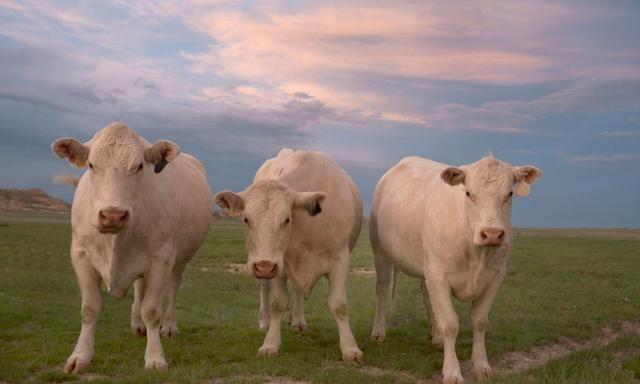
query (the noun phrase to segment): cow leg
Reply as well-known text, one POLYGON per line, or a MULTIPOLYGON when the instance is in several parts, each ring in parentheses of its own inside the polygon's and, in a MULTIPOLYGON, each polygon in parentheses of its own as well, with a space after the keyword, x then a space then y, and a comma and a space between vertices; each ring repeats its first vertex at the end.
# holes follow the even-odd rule
POLYGON ((76 373, 87 367, 90 363, 94 354, 95 330, 96 326, 102 307, 102 298, 100 290, 100 279, 98 275, 85 257, 72 257, 72 261, 79 285, 82 299, 81 316, 82 322, 80 334, 73 352, 67 360, 64 369, 67 373, 76 373))
POLYGON ((141 305, 143 297, 144 297, 145 283, 143 278, 140 278, 134 281, 134 298, 131 310, 131 327, 134 334, 135 335, 142 337, 146 335, 146 330, 141 314, 141 305))
POLYGON ((263 356, 272 356, 277 355, 281 344, 281 325, 282 317, 288 306, 288 296, 287 292, 286 281, 284 277, 276 277, 270 280, 269 279, 270 291, 270 317, 268 330, 262 346, 258 349, 258 355, 263 356))
POLYGON ((349 250, 345 248, 330 272, 329 277, 329 292, 328 305, 337 322, 342 359, 345 361, 362 361, 363 353, 359 348, 350 328, 347 309, 346 286, 349 269, 349 250))
POLYGON ((170 278, 170 267, 165 263, 162 261, 152 264, 149 274, 145 277, 146 283, 145 294, 142 300, 141 314, 147 331, 147 343, 145 353, 145 369, 167 370, 168 365, 165 359, 160 337, 160 327, 162 312, 162 300, 165 294, 166 284, 170 278))
POLYGON ((432 345, 439 349, 443 348, 443 342, 442 338, 438 332, 438 328, 429 297, 429 293, 427 287, 426 282, 423 278, 421 284, 423 303, 428 315, 428 319, 431 327, 432 345))
POLYGON ((381 252, 382 251, 376 249, 374 258, 376 273, 376 313, 371 336, 372 341, 379 342, 383 342, 385 338, 385 319, 386 303, 391 283, 392 283, 394 270, 393 266, 381 252))
POLYGON ((304 314, 304 309, 303 305, 304 299, 303 293, 295 287, 293 289, 293 304, 291 316, 291 327, 293 330, 302 332, 307 329, 307 325, 304 314))
POLYGON ((482 295, 471 304, 470 316, 473 332, 473 340, 472 359, 474 375, 477 381, 483 381, 494 377, 493 370, 489 364, 485 347, 485 333, 488 322, 488 315, 498 290, 502 283, 505 273, 503 272, 498 275, 490 284, 482 295))
POLYGON ((263 331, 267 331, 269 327, 271 313, 270 315, 270 284, 269 280, 261 279, 258 281, 260 292, 259 322, 259 329, 263 331))
POLYGON ((452 300, 450 287, 446 281, 442 278, 437 280, 427 276, 426 280, 429 297, 432 305, 438 330, 443 340, 444 351, 443 372, 443 384, 458 384, 463 382, 460 366, 455 349, 455 344, 458 332, 459 324, 458 317, 455 311, 452 300))
POLYGON ((167 338, 171 338, 178 335, 178 330, 176 318, 176 299, 177 293, 182 281, 184 271, 186 264, 179 266, 175 266, 172 272, 169 285, 165 292, 164 309, 161 330, 161 336, 167 338))

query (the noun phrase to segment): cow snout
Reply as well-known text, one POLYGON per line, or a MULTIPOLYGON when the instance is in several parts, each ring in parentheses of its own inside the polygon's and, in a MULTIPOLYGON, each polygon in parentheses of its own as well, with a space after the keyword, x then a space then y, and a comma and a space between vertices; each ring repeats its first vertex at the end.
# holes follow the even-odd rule
POLYGON ((257 262, 253 264, 253 272, 255 277, 261 279, 270 279, 276 276, 277 270, 277 264, 267 260, 263 260, 257 262))
POLYGON ((480 239, 482 245, 499 245, 503 243, 505 238, 505 230, 498 228, 483 228, 480 232, 480 239))
POLYGON ((100 232, 105 233, 112 233, 120 231, 126 224, 129 218, 129 214, 127 210, 122 209, 114 207, 110 207, 99 211, 99 228, 100 232))

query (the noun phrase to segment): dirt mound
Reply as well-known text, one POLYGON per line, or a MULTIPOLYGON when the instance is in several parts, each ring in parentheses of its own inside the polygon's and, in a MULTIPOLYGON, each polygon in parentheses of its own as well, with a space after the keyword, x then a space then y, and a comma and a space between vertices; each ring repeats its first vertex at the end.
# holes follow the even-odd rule
POLYGON ((0 211, 21 211, 38 212, 42 211, 47 212, 58 212, 65 213, 70 211, 70 204, 60 199, 51 196, 41 189, 30 189, 26 190, 14 189, 0 189, 0 211))

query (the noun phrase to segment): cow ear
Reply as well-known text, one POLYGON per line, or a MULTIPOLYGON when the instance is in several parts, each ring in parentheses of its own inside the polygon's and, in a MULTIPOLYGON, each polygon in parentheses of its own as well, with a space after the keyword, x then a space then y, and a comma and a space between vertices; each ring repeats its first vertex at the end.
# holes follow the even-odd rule
POLYGON ((52 151, 61 158, 67 158, 70 163, 80 168, 86 166, 89 153, 89 147, 79 142, 73 138, 68 137, 58 139, 52 143, 52 151))
POLYGON ((452 186, 454 186, 463 183, 465 179, 465 173, 463 169, 454 167, 449 167, 442 172, 440 176, 443 181, 452 186))
POLYGON ((327 195, 322 192, 302 192, 295 195, 294 205, 294 209, 305 209, 312 217, 322 212, 322 208, 321 203, 326 199, 327 195))
POLYGON ((159 140, 149 148, 145 150, 144 157, 146 161, 154 164, 155 168, 154 169, 155 173, 160 173, 168 163, 176 158, 180 154, 180 149, 178 145, 170 141, 164 140, 159 140))
POLYGON ((517 184, 515 191, 516 195, 521 196, 528 196, 530 193, 530 189, 529 185, 533 183, 542 176, 542 172, 538 168, 531 166, 522 166, 520 167, 516 167, 514 171, 514 179, 517 184))
POLYGON ((217 205, 221 208, 225 210, 232 216, 237 216, 243 211, 244 207, 244 202, 241 193, 235 193, 228 190, 219 192, 215 197, 214 200, 217 205))

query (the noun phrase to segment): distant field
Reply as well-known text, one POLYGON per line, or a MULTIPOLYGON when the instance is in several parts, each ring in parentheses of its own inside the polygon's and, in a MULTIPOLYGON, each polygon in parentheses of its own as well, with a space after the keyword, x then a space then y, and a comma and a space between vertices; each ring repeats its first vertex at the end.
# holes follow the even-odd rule
MULTIPOLYGON (((60 369, 73 348, 80 328, 80 296, 69 259, 70 226, 65 215, 0 214, 0 382, 40 382, 151 383, 385 383, 432 382, 441 369, 442 353, 428 343, 428 327, 417 280, 402 277, 398 296, 389 314, 387 339, 381 346, 369 342, 375 303, 372 257, 365 227, 353 256, 351 268, 356 269, 349 282, 350 317, 353 330, 366 359, 363 365, 341 363, 336 325, 326 306, 327 283, 321 280, 305 305, 309 331, 301 335, 284 327, 280 357, 259 359, 255 355, 264 335, 257 327, 258 294, 255 279, 233 271, 232 265, 245 262, 242 228, 238 222, 217 220, 211 228, 208 239, 188 269, 178 300, 179 337, 163 343, 170 367, 167 373, 143 371, 145 339, 132 336, 129 326, 130 294, 121 302, 106 296, 96 338, 96 356, 87 374, 65 375, 60 369)), ((493 307, 487 339, 488 354, 502 376, 494 382, 504 383, 640 383, 640 230, 519 229, 510 262, 508 275, 493 307)), ((466 304, 457 303, 462 324, 457 346, 461 362, 470 359, 472 339, 466 304)))

